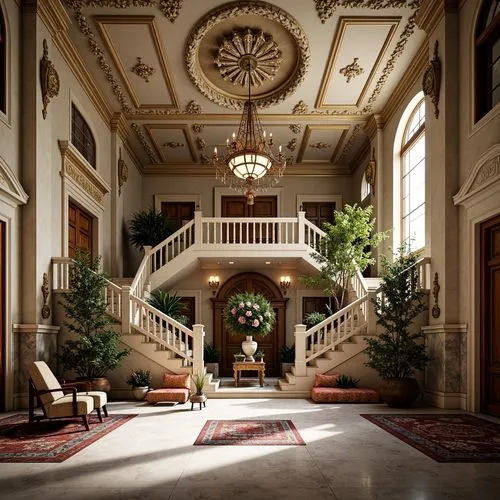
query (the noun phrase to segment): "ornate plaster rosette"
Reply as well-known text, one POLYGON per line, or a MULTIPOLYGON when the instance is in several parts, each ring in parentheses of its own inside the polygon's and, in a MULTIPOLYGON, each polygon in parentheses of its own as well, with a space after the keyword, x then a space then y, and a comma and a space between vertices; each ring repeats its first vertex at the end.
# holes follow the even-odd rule
POLYGON ((310 52, 308 39, 303 29, 293 17, 283 10, 274 5, 256 1, 246 2, 239 1, 226 4, 211 11, 206 15, 193 27, 187 41, 185 55, 185 63, 190 79, 203 95, 215 103, 230 109, 241 109, 247 97, 244 93, 239 94, 224 86, 225 82, 220 75, 212 53, 211 67, 207 66, 206 55, 207 47, 218 37, 230 34, 236 26, 246 22, 254 26, 257 18, 259 23, 266 26, 258 26, 266 33, 273 30, 280 31, 282 36, 290 40, 290 48, 283 47, 282 53, 295 52, 295 56, 288 69, 281 66, 274 80, 275 86, 262 89, 261 93, 254 93, 252 88, 252 100, 260 108, 268 107, 282 102, 296 91, 306 74, 310 59, 310 52))

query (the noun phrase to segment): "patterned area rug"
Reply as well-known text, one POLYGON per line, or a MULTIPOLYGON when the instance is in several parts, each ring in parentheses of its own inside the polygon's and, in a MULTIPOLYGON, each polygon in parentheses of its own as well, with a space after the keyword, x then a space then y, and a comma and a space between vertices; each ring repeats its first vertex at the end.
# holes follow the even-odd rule
POLYGON ((0 462, 21 462, 36 463, 49 462, 58 463, 64 461, 136 416, 136 415, 122 415, 112 414, 101 423, 95 415, 89 416, 90 431, 86 431, 81 419, 62 419, 42 421, 34 424, 30 428, 27 415, 13 415, 0 420, 0 462))
POLYGON ((461 414, 449 414, 445 415, 429 414, 398 415, 394 414, 365 414, 360 415, 438 462, 500 462, 500 425, 474 416, 461 414))
POLYGON ((306 445, 293 423, 289 420, 208 420, 199 435, 194 444, 199 445, 282 445, 306 445))

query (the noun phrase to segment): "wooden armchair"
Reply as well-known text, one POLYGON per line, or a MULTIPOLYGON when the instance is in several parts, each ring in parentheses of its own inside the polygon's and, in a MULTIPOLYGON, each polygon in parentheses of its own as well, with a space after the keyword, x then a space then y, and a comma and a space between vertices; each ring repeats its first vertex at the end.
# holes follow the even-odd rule
POLYGON ((81 417, 86 429, 90 430, 88 422, 88 416, 95 408, 102 423, 102 416, 99 409, 103 408, 107 417, 106 404, 106 394, 99 391, 77 392, 76 384, 60 384, 46 363, 42 361, 37 361, 32 364, 29 370, 29 419, 30 423, 43 419, 77 417, 81 417), (44 415, 34 415, 35 406, 34 401, 35 397, 38 404, 42 409, 44 415))

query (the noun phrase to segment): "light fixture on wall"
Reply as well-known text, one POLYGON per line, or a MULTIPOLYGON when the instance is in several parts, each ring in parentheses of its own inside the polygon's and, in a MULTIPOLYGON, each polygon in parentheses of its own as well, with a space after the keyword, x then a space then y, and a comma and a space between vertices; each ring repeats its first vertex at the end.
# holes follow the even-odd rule
POLYGON ((278 153, 276 157, 271 148, 273 146, 272 133, 267 137, 259 119, 255 103, 251 101, 251 73, 258 65, 257 57, 252 54, 246 54, 239 61, 240 68, 247 72, 244 76, 243 84, 248 82, 248 99, 244 105, 242 115, 237 135, 233 132, 231 141, 226 139, 226 152, 222 158, 218 156, 217 147, 215 147, 212 162, 216 170, 216 178, 220 180, 225 184, 241 192, 246 196, 248 205, 253 205, 256 192, 265 190, 277 183, 284 172, 286 165, 286 160, 280 144, 278 153))
POLYGON ((280 287, 282 288, 283 294, 284 295, 288 294, 287 293, 287 291, 291 284, 291 281, 290 276, 281 276, 280 281, 280 287))
POLYGON ((212 289, 212 293, 215 297, 215 295, 220 284, 220 281, 219 276, 210 276, 208 282, 209 287, 212 289))

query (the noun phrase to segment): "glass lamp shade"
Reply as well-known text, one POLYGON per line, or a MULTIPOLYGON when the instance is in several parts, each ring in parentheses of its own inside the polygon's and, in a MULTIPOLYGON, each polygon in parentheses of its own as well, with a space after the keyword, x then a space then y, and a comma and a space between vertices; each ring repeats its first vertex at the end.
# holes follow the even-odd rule
POLYGON ((251 151, 244 151, 239 152, 229 159, 228 166, 235 176, 241 179, 246 179, 250 177, 253 179, 258 179, 264 176, 272 166, 272 162, 269 157, 260 153, 256 153, 251 151))

